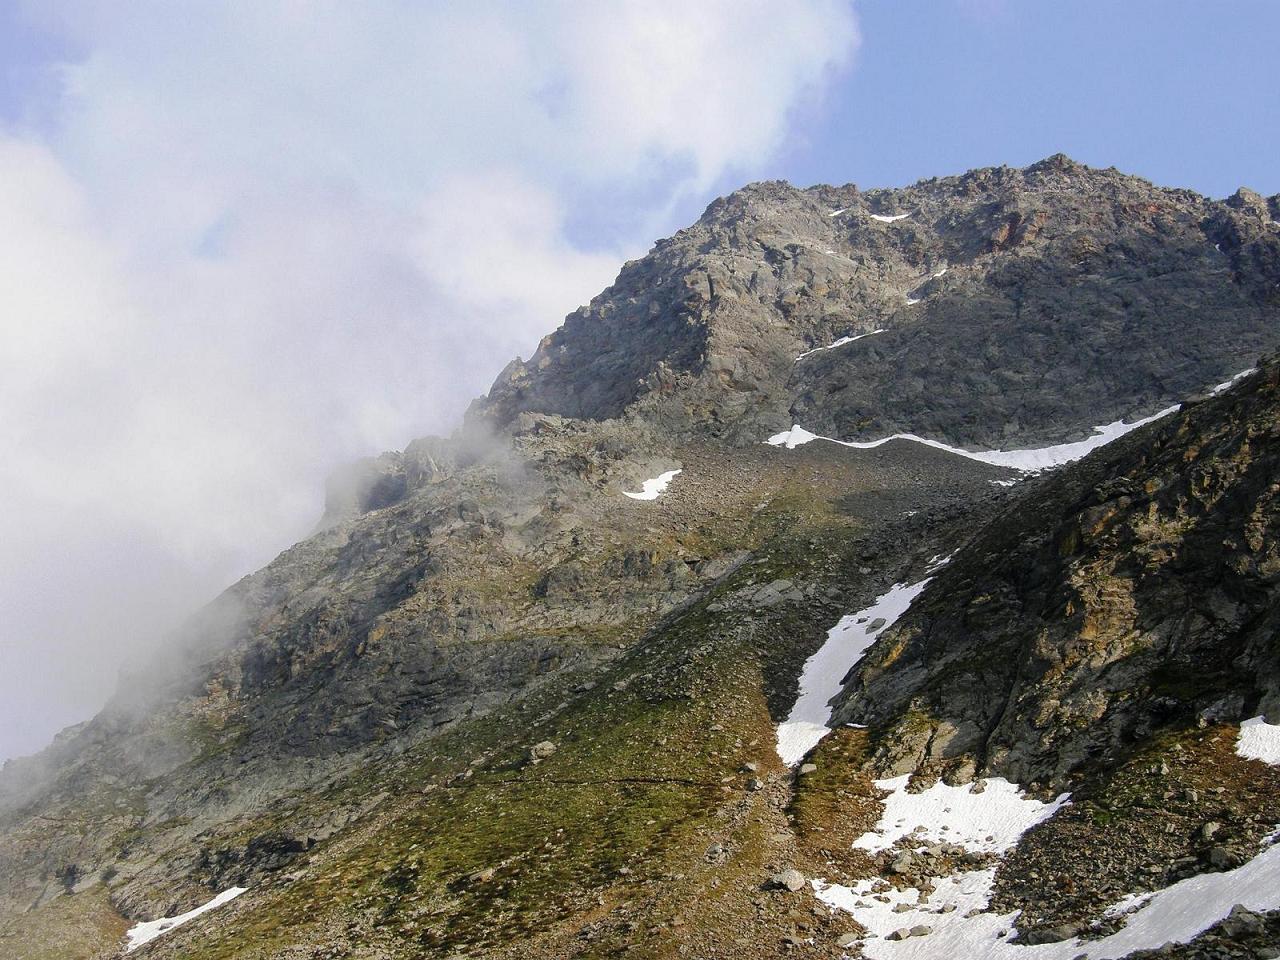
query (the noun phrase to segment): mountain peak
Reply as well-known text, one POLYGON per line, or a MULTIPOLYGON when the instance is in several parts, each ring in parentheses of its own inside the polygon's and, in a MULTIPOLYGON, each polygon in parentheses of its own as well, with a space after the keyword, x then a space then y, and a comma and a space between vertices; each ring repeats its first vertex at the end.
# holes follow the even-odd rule
MULTIPOLYGON (((1056 440, 1065 437, 1063 414, 1034 397, 1040 377, 1066 364, 1089 378, 1085 396, 1098 422, 1164 405, 1245 363, 1270 343, 1267 316, 1275 308, 1265 263, 1276 240, 1245 200, 1217 204, 1191 192, 1163 189, 1115 171, 1091 169, 1059 154, 1025 168, 988 168, 898 189, 817 186, 802 190, 780 181, 755 182, 711 204, 698 222, 624 267, 615 284, 543 340, 532 359, 509 366, 471 414, 501 426, 523 410, 599 420, 629 415, 660 418, 667 428, 752 442, 809 414, 815 396, 825 397, 823 426, 851 439, 912 430, 940 440, 967 443, 1056 440), (927 368, 936 395, 972 393, 968 380, 983 375, 964 360, 975 347, 987 357, 989 409, 951 413, 923 399, 912 385, 927 368), (857 348, 878 359, 863 384, 846 384, 835 355, 820 348, 872 330, 885 333, 857 348), (1130 377, 1117 377, 1114 332, 1123 323, 1130 377), (1185 330, 1230 326, 1232 347, 1208 330, 1186 339, 1185 330), (1186 357, 1174 365, 1155 357, 1172 349, 1173 338, 1186 357), (1174 288, 1169 276, 1196 277, 1191 289, 1174 288), (1173 382, 1161 371, 1170 365, 1186 372, 1173 382), (1111 384, 1142 384, 1118 395, 1111 384), (1230 360, 1210 359, 1226 347, 1230 360)), ((1082 404, 1072 420, 1088 419, 1082 404)))

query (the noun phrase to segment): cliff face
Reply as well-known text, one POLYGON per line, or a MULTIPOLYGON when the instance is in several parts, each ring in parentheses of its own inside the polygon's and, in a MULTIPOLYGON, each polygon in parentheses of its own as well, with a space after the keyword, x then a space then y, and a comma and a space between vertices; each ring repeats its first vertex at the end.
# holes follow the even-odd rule
POLYGON ((670 429, 749 443, 796 423, 841 439, 872 439, 902 431, 976 447, 1027 446, 1079 437, 1090 425, 1153 411, 1237 372, 1272 345, 1280 301, 1279 204, 1242 190, 1226 202, 1214 202, 1184 190, 1163 189, 1115 171, 1090 169, 1058 156, 1024 169, 986 169, 891 190, 755 184, 712 204, 698 222, 624 268, 614 286, 565 320, 528 361, 512 363, 472 414, 502 424, 523 409, 593 419, 618 417, 628 408, 670 429), (883 331, 837 349, 820 349, 840 339, 883 331))
POLYGON ((212 924, 190 924, 139 950, 138 957, 604 956, 628 949, 655 956, 778 956, 809 937, 830 948, 857 926, 835 914, 812 920, 759 886, 783 864, 807 871, 883 869, 842 859, 834 844, 878 804, 870 776, 904 770, 959 782, 993 772, 1040 785, 1105 785, 1133 750, 1190 723, 1234 723, 1274 702, 1276 366, 1041 479, 906 439, 863 450, 819 441, 790 449, 761 442, 794 424, 850 442, 902 431, 967 448, 1035 446, 1088 437, 1094 425, 1151 413, 1225 380, 1280 344, 1280 208, 1244 190, 1223 204, 1055 157, 1023 170, 985 170, 890 191, 756 184, 712 204, 699 222, 623 268, 616 283, 503 373, 453 438, 427 438, 354 466, 331 481, 322 528, 196 615, 158 661, 130 678, 103 714, 0 773, 0 953, 21 957, 114 956, 131 922, 182 913, 232 885, 249 889, 212 924), (934 580, 903 620, 879 637, 838 697, 836 720, 869 723, 868 734, 834 734, 813 753, 823 775, 796 779, 772 748, 798 694, 801 668, 840 617, 929 574, 934 580), (663 474, 671 485, 654 500, 629 497, 663 474))
POLYGON ((911 714, 912 728, 885 733, 883 761, 896 769, 913 769, 927 760, 957 772, 1005 775, 1016 781, 1064 784, 1069 776, 1166 726, 1273 713, 1280 705, 1280 500, 1280 365, 1273 361, 1232 389, 1115 442, 1080 464, 1037 482, 958 553, 853 676, 837 714, 841 720, 892 724, 911 714))

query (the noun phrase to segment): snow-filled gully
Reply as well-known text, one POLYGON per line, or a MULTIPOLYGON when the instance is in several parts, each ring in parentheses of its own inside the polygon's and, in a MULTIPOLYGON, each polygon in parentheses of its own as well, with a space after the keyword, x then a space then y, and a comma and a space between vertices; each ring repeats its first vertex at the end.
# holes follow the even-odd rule
POLYGON ((819 353, 835 349, 868 337, 885 332, 883 329, 876 329, 866 333, 850 336, 840 338, 828 345, 811 349, 799 355, 795 359, 797 362, 809 356, 819 353))
POLYGON ((804 665, 799 684, 800 694, 787 719, 777 729, 777 749, 784 764, 795 765, 830 731, 831 708, 829 702, 840 690, 840 681, 883 632, 895 623, 930 581, 926 579, 911 585, 897 584, 865 609, 845 617, 829 630, 826 642, 804 665))
MULTIPOLYGON (((1018 470, 1024 473, 1033 473, 1070 463, 1138 428, 1179 411, 1182 404, 1174 404, 1146 417, 1130 422, 1119 420, 1094 427, 1094 435, 1083 440, 1037 448, 1006 450, 971 451, 909 433, 898 433, 872 441, 845 441, 816 434, 797 424, 768 438, 765 443, 790 450, 816 440, 824 441, 853 449, 874 449, 895 440, 914 442, 962 457, 995 466, 1018 470)), ((1220 394, 1257 369, 1249 367, 1210 389, 1210 395, 1220 394)), ((861 338, 853 337, 840 340, 824 349, 830 349, 861 338)), ((945 269, 934 276, 945 273, 945 269)))
POLYGON ((909 433, 900 433, 872 441, 860 442, 839 440, 815 434, 798 425, 768 438, 765 443, 790 449, 817 440, 825 441, 854 449, 874 449, 895 440, 911 441, 969 459, 995 466, 1030 472, 1040 471, 1078 460, 1094 450, 1138 428, 1179 410, 1181 405, 1173 405, 1145 418, 1130 422, 1121 420, 1095 427, 1095 434, 1084 440, 1044 447, 1004 451, 999 450, 971 451, 909 433))
POLYGON ((224 891, 206 903, 186 913, 173 917, 166 917, 151 921, 140 922, 128 930, 126 934, 127 940, 125 952, 130 953, 166 933, 202 915, 220 907, 244 893, 247 888, 233 887, 224 891))

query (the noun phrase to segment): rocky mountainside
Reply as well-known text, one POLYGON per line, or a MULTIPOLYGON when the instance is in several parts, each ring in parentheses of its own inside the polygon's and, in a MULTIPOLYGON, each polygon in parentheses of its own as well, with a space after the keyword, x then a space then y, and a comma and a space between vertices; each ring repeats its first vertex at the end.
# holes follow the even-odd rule
MULTIPOLYGON (((1106 910, 1125 896, 1171 890, 1183 879, 1269 869, 1264 840, 1280 819, 1280 772, 1235 747, 1262 735, 1277 696, 1277 363, 1212 393, 1280 341, 1280 202, 1242 190, 1223 203, 1055 157, 1022 170, 986 169, 893 191, 755 184, 712 204, 699 222, 623 268, 617 282, 501 375, 453 438, 426 438, 334 476, 321 529, 196 615, 157 662, 135 672, 102 714, 0 772, 0 955, 29 958, 156 957, 570 957, 954 955, 982 925, 1019 911, 1016 932, 1000 927, 1000 947, 1130 951, 1158 946, 1106 910), (940 806, 923 826, 949 830, 921 851, 882 820, 941 791, 1031 830, 969 838, 940 806), (963 881, 974 905, 881 931, 908 896, 944 895, 963 881), (1166 414, 1081 460, 1096 424, 1166 414), (213 902, 217 908, 170 929, 137 926, 213 902), (917 932, 956 921, 947 948, 917 932), (1036 477, 1018 466, 1068 463, 1036 477)), ((1233 901, 1186 936, 1189 951, 1275 943, 1273 920, 1247 911, 1224 923, 1233 901)))
POLYGON ((1273 364, 1251 378, 1248 392, 1215 396, 1141 432, 1116 441, 1075 467, 1034 482, 947 566, 870 656, 842 695, 838 719, 872 724, 912 712, 938 721, 889 736, 883 766, 901 772, 931 761, 959 771, 1065 786, 1070 775, 1165 726, 1190 723, 1199 717, 1235 719, 1280 711, 1280 681, 1275 660, 1280 631, 1276 589, 1280 579, 1280 369, 1273 364))
POLYGON ((1224 203, 1183 190, 1163 189, 1113 170, 1092 170, 1059 155, 1024 169, 985 169, 889 191, 758 183, 712 204, 699 222, 623 268, 616 283, 545 339, 529 362, 514 361, 472 413, 502 425, 522 410, 599 420, 634 413, 676 431, 748 444, 797 422, 849 441, 906 431, 967 446, 1026 446, 1071 438, 1091 425, 1153 411, 1241 370, 1274 341, 1280 274, 1276 243, 1280 205, 1243 189, 1224 203), (875 331, 875 335, 831 350, 823 347, 875 331))

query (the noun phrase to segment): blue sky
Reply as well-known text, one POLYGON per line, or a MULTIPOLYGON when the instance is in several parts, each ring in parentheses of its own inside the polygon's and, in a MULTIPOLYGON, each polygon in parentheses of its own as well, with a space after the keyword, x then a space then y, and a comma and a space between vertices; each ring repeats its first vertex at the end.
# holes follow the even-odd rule
POLYGON ((364 4, 263 0, 250 4, 0 0, 0 448, 0 758, 31 750, 102 703, 122 663, 138 663, 182 615, 310 530, 319 514, 324 475, 338 463, 452 428, 468 401, 576 306, 607 286, 620 264, 696 217, 713 197, 752 179, 894 185, 987 164, 1027 164, 1057 151, 1222 197, 1243 183, 1268 194, 1280 191, 1280 128, 1272 46, 1280 31, 1280 3, 847 0, 647 0, 439 3, 381 0, 364 4))
POLYGON ((947 3, 934 0, 871 0, 857 5, 863 40, 855 65, 831 93, 804 140, 779 162, 782 175, 800 184, 850 180, 864 186, 890 186, 979 166, 1027 164, 1059 151, 1091 166, 1115 166, 1165 185, 1189 187, 1219 198, 1244 185, 1268 195, 1280 192, 1280 80, 1275 70, 1280 26, 1280 4, 1269 0, 1096 0, 947 3))

